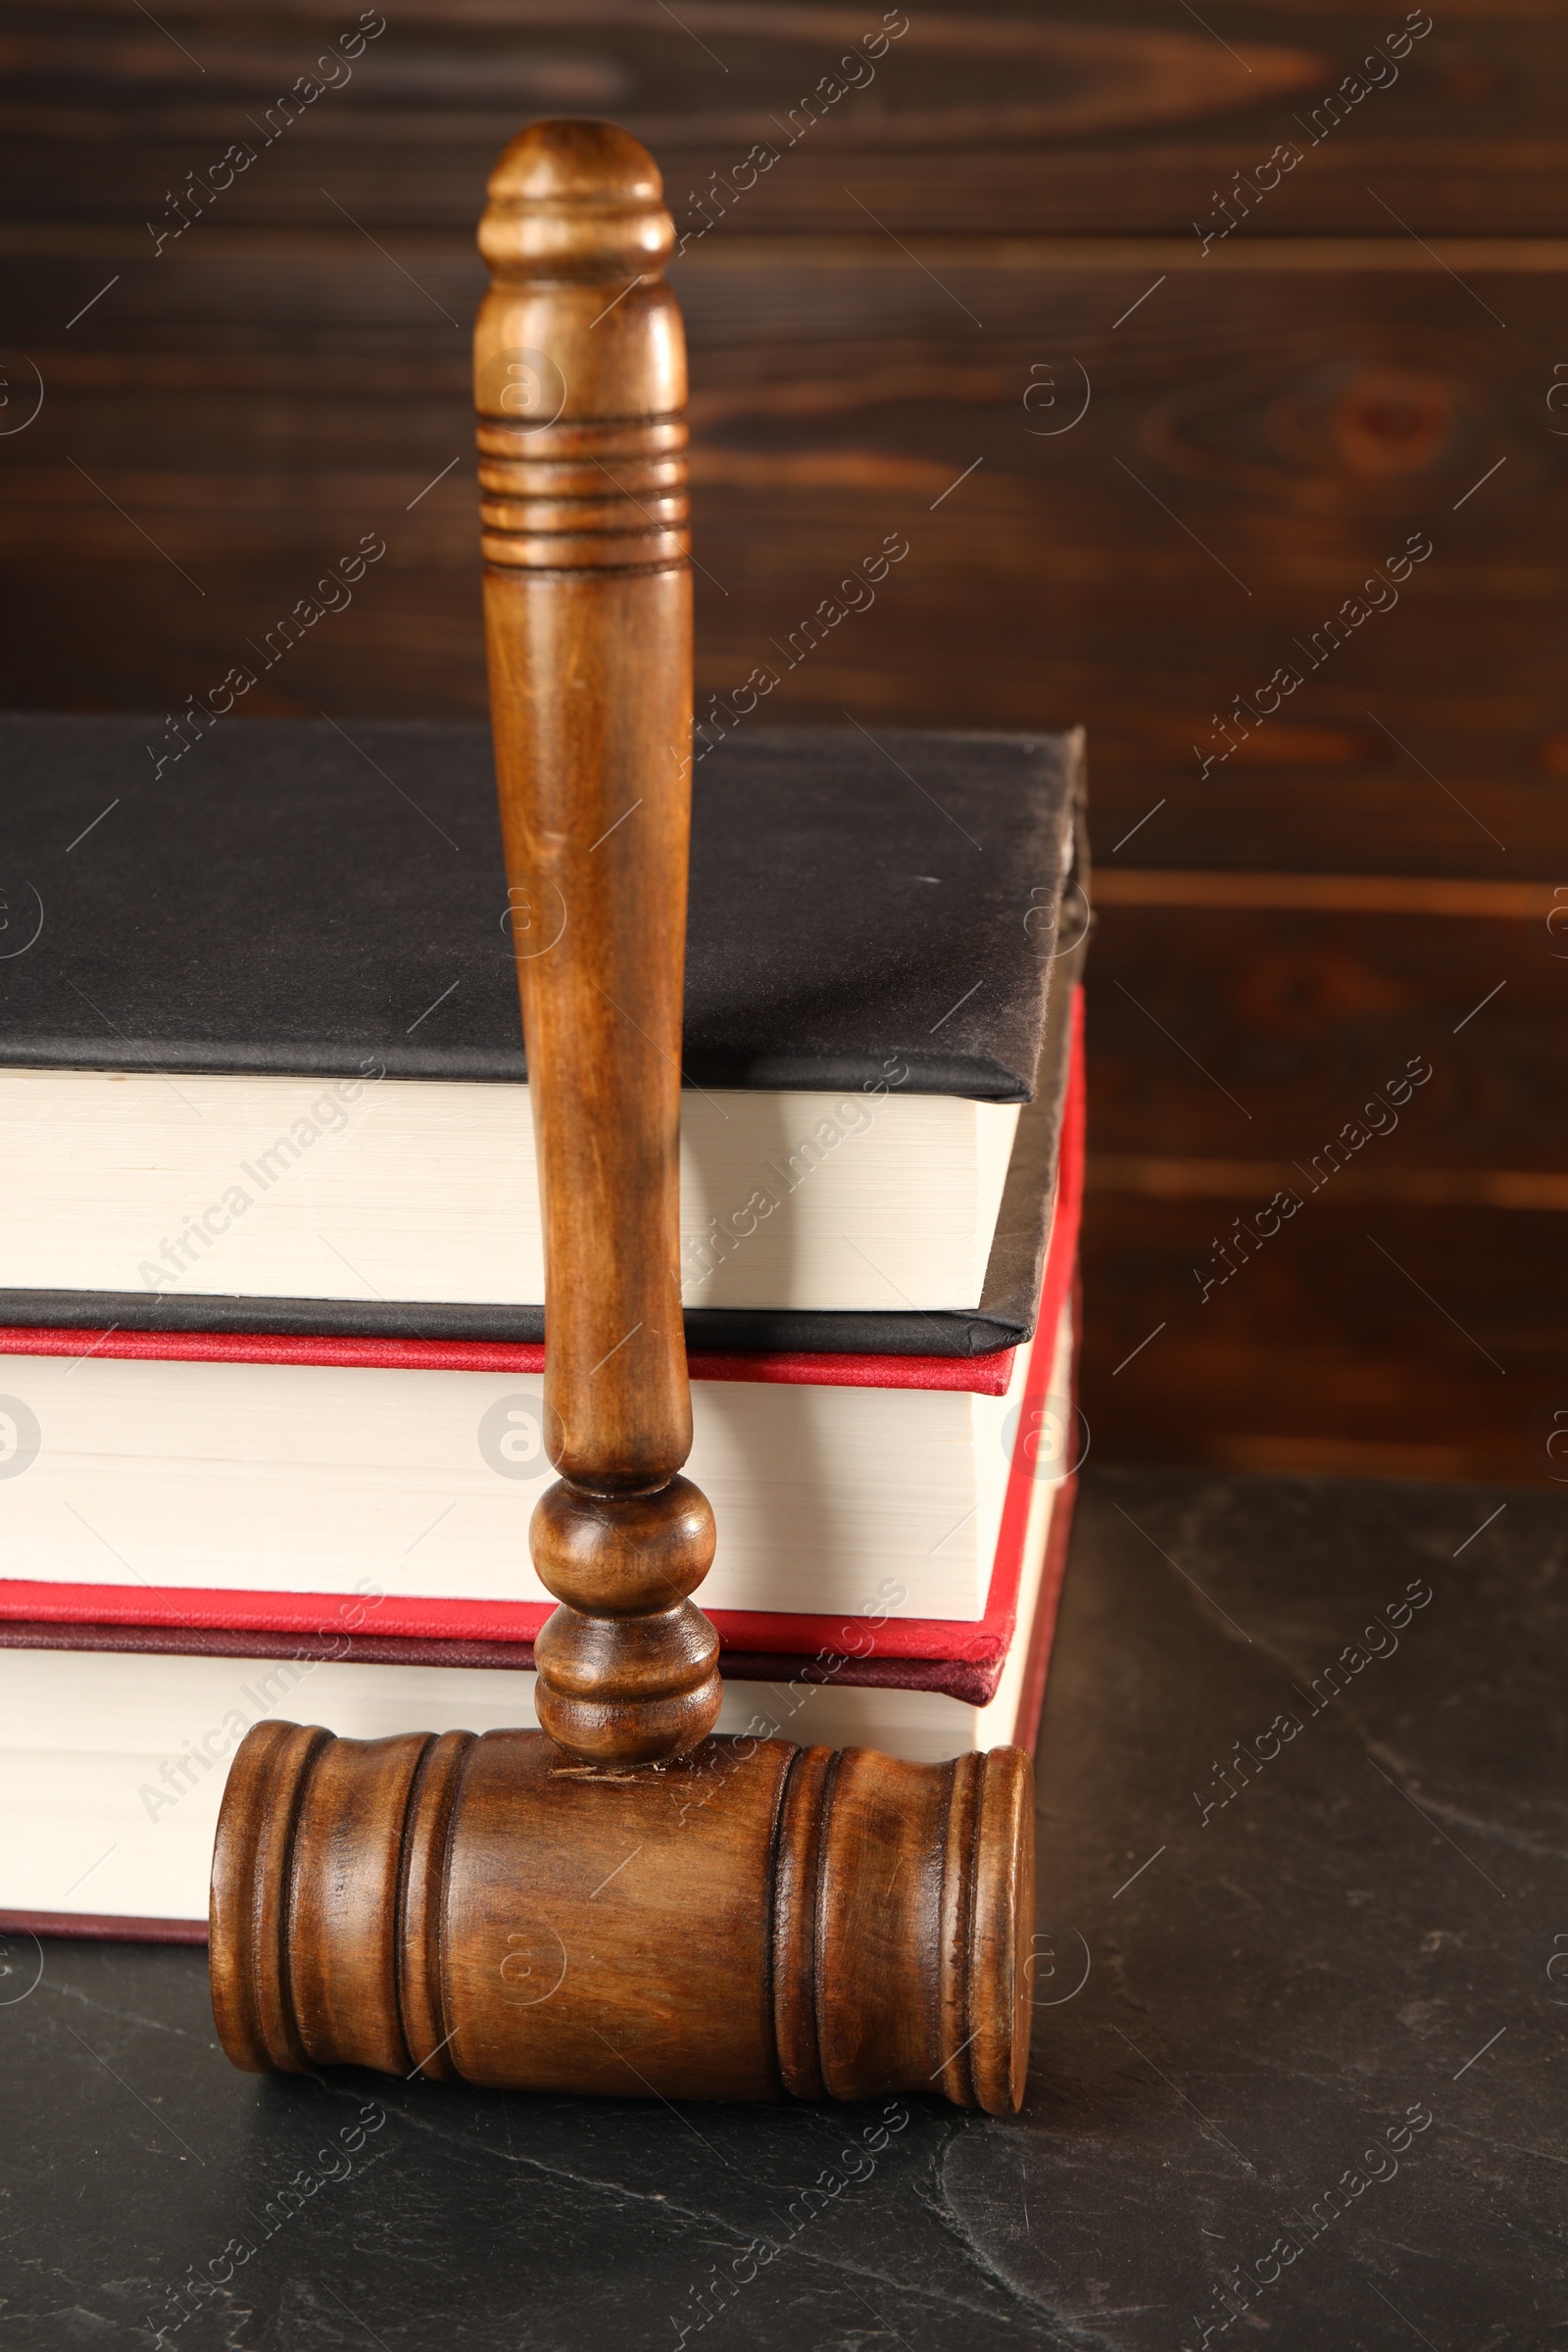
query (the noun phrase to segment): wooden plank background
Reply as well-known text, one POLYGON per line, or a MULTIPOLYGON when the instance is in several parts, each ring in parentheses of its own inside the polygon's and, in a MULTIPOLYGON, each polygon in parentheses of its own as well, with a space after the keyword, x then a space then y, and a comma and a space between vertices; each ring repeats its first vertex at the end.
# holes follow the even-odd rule
POLYGON ((342 76, 314 63, 357 22, 313 0, 173 0, 13 9, 0 41, 5 305, 0 695, 11 708, 173 710, 204 694, 365 530, 385 535, 388 557, 248 698, 253 711, 439 716, 483 710, 466 331, 482 279, 470 240, 489 162, 537 112, 612 113, 656 149, 688 248, 677 267, 695 379, 700 701, 714 709, 892 529, 910 544, 873 605, 781 675, 770 716, 1091 729, 1097 860, 1085 1404, 1097 1457, 1541 1480, 1568 1388, 1563 1007, 1568 990, 1568 704, 1562 681, 1568 22, 1557 0, 1443 0, 1433 14, 1354 0, 1127 0, 939 10, 712 0, 424 0, 392 13, 342 76), (1414 1055, 1433 1075, 1315 1191, 1299 1174, 1414 1055), (1227 1237, 1293 1181, 1304 1207, 1204 1296, 1227 1237), (1331 645, 1323 624, 1413 537, 1428 556, 1331 645), (256 160, 217 193, 210 169, 239 139, 256 160), (1256 692, 1286 665, 1302 681, 1266 716, 1256 692), (282 129, 279 95, 338 75, 282 129), (760 141, 777 158, 749 188, 737 168, 760 141))

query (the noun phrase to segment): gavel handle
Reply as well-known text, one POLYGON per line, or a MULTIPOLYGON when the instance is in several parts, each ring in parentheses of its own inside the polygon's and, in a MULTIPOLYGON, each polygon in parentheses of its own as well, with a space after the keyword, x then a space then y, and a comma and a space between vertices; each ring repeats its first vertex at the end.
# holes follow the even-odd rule
POLYGON ((475 334, 485 614, 495 754, 537 1149, 546 1253, 545 1447, 561 1476, 538 1504, 529 1533, 536 1571, 561 1603, 536 1642, 539 1721, 561 1746, 586 1761, 632 1766, 686 1751, 710 1731, 719 1707, 716 1635, 689 1596, 709 1569, 715 1540, 708 1501, 679 1472, 691 1446, 691 1419, 679 1279, 679 1132, 692 693, 692 621, 685 485, 685 359, 679 309, 658 274, 674 239, 656 168, 635 140, 604 122, 537 123, 511 144, 492 176, 479 244, 493 270, 475 334))

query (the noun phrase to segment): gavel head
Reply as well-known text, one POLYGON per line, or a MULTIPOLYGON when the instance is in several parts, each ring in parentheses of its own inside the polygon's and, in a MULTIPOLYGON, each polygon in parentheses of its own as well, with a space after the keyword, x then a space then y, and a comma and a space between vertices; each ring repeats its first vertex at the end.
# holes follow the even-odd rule
POLYGON ((211 1969, 219 2034, 231 2061, 248 2070, 303 2071, 339 2062, 516 2089, 740 2100, 926 2092, 1001 2114, 1020 2104, 1028 2054, 1033 1889, 1032 1788, 1028 1759, 1012 1748, 924 1767, 861 1749, 798 1748, 780 1740, 715 1739, 671 1765, 617 1773, 575 1764, 540 1733, 413 1735, 363 1743, 288 1724, 258 1725, 238 1749, 220 1814, 213 1880, 211 1969))

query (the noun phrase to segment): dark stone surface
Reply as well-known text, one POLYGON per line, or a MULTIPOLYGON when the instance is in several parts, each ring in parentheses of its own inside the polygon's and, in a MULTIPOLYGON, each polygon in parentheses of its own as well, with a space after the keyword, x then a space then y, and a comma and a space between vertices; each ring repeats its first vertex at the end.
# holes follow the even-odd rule
POLYGON ((1044 1945, 1034 2073, 1024 2117, 1002 2125, 909 2099, 884 2123, 879 2109, 733 2110, 526 2099, 357 2076, 322 2083, 237 2077, 215 2049, 200 1953, 65 1943, 35 1951, 13 1940, 0 2027, 0 2352, 147 2352, 161 2325, 174 2352, 674 2347, 800 2352, 991 2352, 1039 2343, 1157 2352, 1252 2340, 1294 2352, 1489 2352, 1562 2343, 1568 2330, 1564 2047, 1568 2006, 1568 1805, 1561 1694, 1568 1648, 1562 1504, 1531 1492, 1122 1471, 1086 1480, 1041 1751, 1044 1945), (1222 1805, 1215 1766, 1286 1712, 1301 1727, 1222 1805), (1401 1629, 1363 1636, 1414 1582, 1432 1594, 1401 1629), (181 2283, 224 2270, 235 2237, 257 2249, 222 2287, 181 2296, 181 2283), (1323 1670, 1354 1644, 1342 1691, 1329 1697, 1323 1670))

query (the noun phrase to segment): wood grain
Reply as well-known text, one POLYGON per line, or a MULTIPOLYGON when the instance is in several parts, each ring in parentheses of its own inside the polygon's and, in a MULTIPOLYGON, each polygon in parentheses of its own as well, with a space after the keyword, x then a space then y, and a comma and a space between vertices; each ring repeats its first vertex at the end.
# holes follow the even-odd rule
POLYGON ((678 227, 698 226, 727 201, 759 232, 833 236, 858 220, 844 183, 900 236, 1191 231, 1212 197, 1289 141, 1303 159, 1259 209, 1275 233, 1370 232, 1382 219, 1365 192, 1368 180, 1423 234, 1479 227, 1555 234, 1565 141, 1552 96, 1568 65, 1568 32, 1544 0, 1449 5, 1396 63, 1405 6, 1213 5, 1200 19, 1137 6, 895 10, 698 0, 672 17, 638 0, 571 0, 506 8, 487 0, 405 10, 335 82, 282 129, 277 104, 351 18, 315 6, 264 11, 190 4, 167 14, 168 40, 128 4, 96 4, 62 19, 39 6, 13 11, 7 60, 8 215, 40 209, 41 170, 61 140, 79 150, 68 204, 75 217, 164 218, 166 192, 215 166, 230 140, 248 141, 257 159, 218 199, 229 219, 316 219, 321 182, 375 229, 415 220, 466 225, 481 198, 482 164, 520 114, 548 110, 612 114, 662 155, 678 227), (760 145, 778 159, 747 186, 737 167, 760 145))
POLYGON ((873 2096, 937 2088, 956 2105, 1011 2114, 1020 2104, 1028 2060, 1034 1894, 1032 1770, 1017 1748, 921 1767, 864 1750, 799 1749, 777 1739, 711 1740, 657 1771, 611 1774, 571 1764, 539 1733, 448 1734, 356 1742, 281 1722, 257 1726, 238 1749, 224 1795, 214 1863, 210 1962, 219 2037, 231 2062, 250 2071, 307 2072, 338 2063, 533 2091, 734 2100, 873 2096))
POLYGON ((1093 1080, 1091 1130, 1095 1153, 1306 1161, 1416 1056, 1433 1072, 1406 1102, 1371 1115, 1388 1132, 1354 1156, 1358 1172, 1375 1160, 1386 1184, 1399 1171, 1513 1169, 1562 1171, 1562 1110, 1568 1060, 1568 893, 1526 919, 1269 908, 1111 906, 1100 915, 1089 1003, 1093 1080))
MULTIPOLYGON (((1118 330, 1110 323, 1158 273, 1020 269, 955 280, 987 322, 984 336, 913 266, 740 269, 703 250, 681 278, 700 370, 694 454, 699 693, 725 694, 764 661, 779 671, 773 708, 788 718, 898 715, 941 725, 1088 722, 1094 732, 1096 854, 1104 864, 1132 826, 1140 863, 1555 874, 1568 731, 1552 656, 1565 576, 1557 515, 1565 444, 1546 406, 1561 279, 1532 272, 1473 281, 1509 322, 1506 334, 1441 270, 1258 273, 1245 290, 1193 271, 1170 279, 1118 330), (876 603, 794 667, 775 651, 889 528, 910 549, 876 603), (1399 597, 1314 669, 1302 651, 1385 559, 1420 530, 1435 548, 1399 597), (1203 775, 1215 722, 1288 662, 1304 678, 1281 712, 1203 775), (1052 368, 1061 402, 1077 395, 1074 354, 1094 384, 1089 414, 1066 434, 1035 434, 1052 412, 1022 402, 1052 368)), ((356 605, 301 646, 265 690, 276 710, 474 711, 484 707, 470 510, 460 470, 435 481, 464 447, 459 338, 392 267, 365 246, 365 267, 327 269, 310 310, 341 315, 338 358, 274 389, 250 387, 239 349, 172 364, 107 403, 103 356, 52 391, 37 424, 0 448, 12 494, 0 531, 19 582, 7 654, 12 697, 144 703, 154 682, 176 705, 274 619, 366 526, 383 532, 390 552, 356 605), (342 352, 357 340, 373 381, 381 326, 353 324, 371 276, 426 358, 388 370, 385 395, 368 404, 342 352), (194 465, 201 447, 241 453, 246 473, 194 465), (90 618, 86 667, 67 612, 90 618), (128 571, 139 596, 110 595, 128 571)), ((275 298, 298 318, 302 285, 279 268, 275 298)), ((216 268, 191 292, 219 302, 216 268)))
MULTIPOLYGON (((1135 4, 923 12, 805 132, 791 112, 883 13, 695 0, 670 16, 638 0, 422 6, 366 45, 349 86, 325 93, 153 259, 166 208, 343 27, 323 7, 158 11, 198 68, 125 0, 73 14, 24 8, 7 31, 4 270, 9 404, 41 368, 48 392, 36 423, 1 440, 0 698, 26 707, 166 709, 210 685, 367 528, 388 543, 353 607, 311 634, 250 698, 256 711, 476 715, 485 706, 478 566, 466 466, 466 320, 484 283, 468 238, 490 154, 530 107, 612 113, 658 147, 685 254, 672 267, 691 340, 698 702, 773 662, 780 718, 1089 728, 1100 868, 1558 883, 1568 739, 1560 662, 1564 415, 1547 406, 1563 342, 1562 14, 1552 0, 1452 0, 1399 68, 1311 147, 1303 117, 1407 11, 1214 0, 1200 16, 1135 4), (1368 621, 1206 777, 1195 748, 1415 529, 1435 544, 1396 611, 1368 621), (877 598, 793 668, 775 650, 890 529, 910 544, 877 598), (1205 249, 1216 199, 1285 139, 1304 158, 1205 249), (1080 424, 1056 424, 1080 363, 1094 390, 1080 424), (757 140, 780 153, 747 189, 736 170, 757 140)), ((1160 925, 1103 899, 1094 1023, 1097 1155, 1119 1184, 1207 1183, 1225 1161, 1272 1166, 1334 1128, 1404 1013, 1438 1022, 1499 936, 1460 908, 1415 932, 1373 908, 1306 935, 1230 910, 1160 925), (1159 960, 1195 951, 1248 1073, 1266 1068, 1267 1146, 1225 1141, 1226 1103, 1115 992, 1118 977, 1182 1036, 1194 992, 1159 960), (1301 1021, 1283 1038, 1256 982, 1286 955, 1301 1021), (1367 985, 1398 999, 1377 1021, 1345 999, 1367 985)), ((1453 1085, 1386 1150, 1503 1300, 1523 1282, 1516 1211, 1484 1206, 1503 1180, 1550 1177, 1559 1005, 1522 939, 1497 1004, 1447 1044, 1453 1085)), ((1346 1439, 1402 1461, 1437 1376, 1429 1352, 1396 1331, 1346 1439)), ((1250 1367, 1298 1381, 1301 1427, 1333 1425, 1335 1385, 1244 1319, 1229 1328, 1231 1393, 1246 1401, 1250 1367)), ((1168 1459, 1192 1396, 1178 1373, 1111 1424, 1124 1450, 1168 1459)), ((1116 1251, 1093 1259, 1089 1322, 1121 1316, 1116 1251)), ((1466 1400, 1483 1446, 1514 1445, 1484 1386, 1466 1400)), ((1354 1362, 1358 1295, 1334 1291, 1337 1358, 1354 1362)), ((1115 1197, 1159 1231, 1181 1203, 1148 1188, 1115 1197)))
POLYGON ((1557 1213, 1337 1198, 1328 1186, 1200 1304, 1200 1285, 1239 1217, 1251 1224, 1269 1197, 1249 1182, 1224 1195, 1174 1200, 1102 1190, 1087 1199, 1083 1244, 1085 1295, 1096 1303, 1086 1322, 1081 1396, 1094 1458, 1198 1462, 1241 1469, 1556 1483, 1564 1467, 1544 1450, 1557 1406, 1568 1412, 1568 1371, 1561 1341, 1568 1300, 1557 1213))
POLYGON ((716 1532, 707 1498, 679 1473, 692 1445, 691 1407, 678 1282, 680 1066, 690 805, 692 655, 685 464, 685 353, 679 310, 661 273, 674 237, 655 165, 635 140, 608 123, 544 121, 513 139, 492 173, 478 239, 492 277, 477 316, 473 351, 488 671, 511 920, 533 1101, 546 1263, 545 1446, 561 1480, 541 1496, 529 1527, 534 1569, 560 1604, 535 1641, 540 1725, 564 1751, 622 1768, 686 1752, 710 1733, 721 1701, 715 1630, 689 1597, 711 1565, 716 1532))

